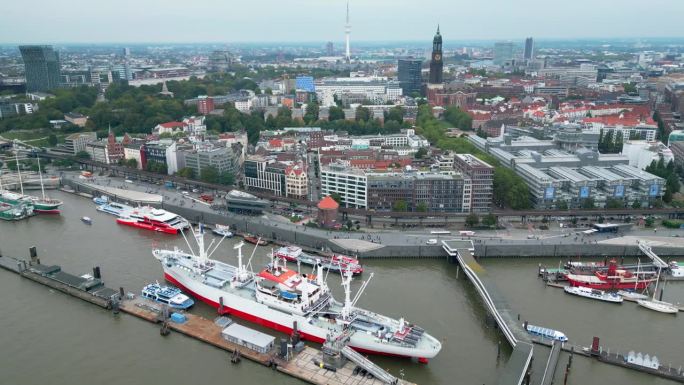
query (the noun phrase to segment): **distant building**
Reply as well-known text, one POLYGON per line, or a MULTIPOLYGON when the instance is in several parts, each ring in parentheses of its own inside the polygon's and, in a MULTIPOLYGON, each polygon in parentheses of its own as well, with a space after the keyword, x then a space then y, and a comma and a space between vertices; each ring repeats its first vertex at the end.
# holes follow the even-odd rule
POLYGON ((199 114, 206 115, 210 113, 210 112, 214 110, 214 99, 205 95, 202 95, 197 97, 197 110, 199 114))
POLYGON ((404 95, 411 95, 415 93, 421 94, 422 78, 421 71, 422 61, 418 59, 398 59, 398 79, 404 95))
POLYGON ((508 61, 513 60, 513 52, 514 46, 512 42, 496 42, 494 45, 494 50, 493 54, 494 58, 493 60, 494 64, 498 65, 502 65, 508 61))
POLYGON ((334 46, 333 42, 328 42, 326 45, 326 55, 330 57, 334 56, 334 46))
POLYGON ((77 133, 69 135, 65 139, 64 147, 65 151, 71 154, 76 154, 79 152, 85 151, 87 143, 93 142, 97 140, 97 136, 95 132, 87 132, 85 133, 77 133))
POLYGON ((60 62, 58 52, 54 50, 52 46, 46 45, 25 45, 19 47, 24 62, 26 81, 26 92, 33 92, 37 91, 44 92, 60 87, 60 62))
POLYGON ((80 127, 85 127, 87 123, 88 117, 81 114, 79 113, 71 112, 64 115, 64 119, 68 122, 80 127))
POLYGON ((429 80, 429 84, 443 84, 443 69, 442 46, 442 38, 438 25, 437 31, 433 39, 433 45, 430 66, 429 80))
POLYGON ((525 45, 523 57, 526 60, 530 60, 534 59, 534 41, 532 37, 529 37, 525 39, 525 45))
POLYGON ((315 92, 315 88, 314 79, 312 76, 297 76, 295 80, 295 86, 296 90, 301 90, 306 92, 311 93, 315 92))
POLYGON ((142 159, 142 155, 141 151, 142 149, 142 145, 138 143, 138 144, 134 143, 124 144, 124 159, 128 160, 132 159, 136 160, 137 169, 143 169, 142 159))

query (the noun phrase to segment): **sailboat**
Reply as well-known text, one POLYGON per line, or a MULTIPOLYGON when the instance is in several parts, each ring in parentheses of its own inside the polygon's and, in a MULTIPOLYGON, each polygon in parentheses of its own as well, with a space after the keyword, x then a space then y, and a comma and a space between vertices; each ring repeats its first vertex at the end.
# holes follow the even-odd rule
MULTIPOLYGON (((620 290, 616 293, 625 299, 635 301, 640 300, 644 300, 648 299, 648 296, 637 292, 637 284, 636 282, 634 288, 630 290, 620 290)), ((640 259, 638 259, 637 270, 636 275, 638 279, 640 272, 640 259)))
POLYGON ((658 275, 656 281, 656 285, 654 290, 652 299, 646 299, 638 300, 637 302, 639 305, 649 309, 663 313, 672 314, 678 313, 679 309, 671 303, 666 302, 654 299, 657 291, 661 268, 658 268, 658 275))
MULTIPOLYGON (((42 198, 30 196, 30 197, 33 202, 34 206, 34 211, 39 213, 52 214, 59 214, 60 212, 59 208, 63 203, 62 201, 55 199, 50 198, 46 196, 42 173, 40 164, 40 160, 41 159, 37 158, 38 162, 38 171, 40 178, 41 190, 42 194, 42 198)), ((21 177, 19 173, 20 185, 21 183, 21 177)), ((22 188, 22 194, 23 192, 23 186, 22 188)))

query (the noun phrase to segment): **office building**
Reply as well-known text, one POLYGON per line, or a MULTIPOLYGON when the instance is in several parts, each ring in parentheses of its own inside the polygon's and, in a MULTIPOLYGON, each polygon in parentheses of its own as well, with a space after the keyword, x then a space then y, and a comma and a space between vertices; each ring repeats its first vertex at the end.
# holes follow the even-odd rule
POLYGON ((58 52, 54 50, 52 46, 44 45, 26 45, 19 47, 24 63, 25 68, 26 86, 26 92, 32 92, 39 91, 44 92, 60 87, 60 62, 58 52))
POLYGON ((326 45, 326 54, 329 58, 330 57, 334 56, 334 46, 333 42, 328 42, 326 45))
POLYGON ((287 196, 287 180, 286 171, 288 166, 273 159, 260 156, 251 156, 246 159, 244 163, 244 185, 247 190, 265 192, 277 196, 287 196))
POLYGON ((197 146, 195 149, 183 152, 185 167, 191 168, 197 176, 201 176, 203 170, 209 167, 215 168, 219 174, 228 173, 235 175, 238 170, 239 164, 239 157, 236 155, 231 147, 211 147, 197 146))
POLYGON ((411 95, 415 93, 420 94, 421 92, 421 88, 422 78, 421 73, 422 61, 418 59, 398 59, 398 79, 403 95, 411 95))
POLYGON ((534 41, 532 37, 529 37, 525 39, 525 42, 524 53, 523 57, 526 61, 534 59, 534 41))
POLYGON ((497 42, 494 44, 493 57, 493 61, 495 65, 502 65, 509 61, 513 59, 513 54, 514 46, 512 42, 497 42))
POLYGON ((299 90, 311 93, 315 92, 314 78, 311 76, 297 76, 295 80, 295 87, 299 92, 299 90))
POLYGON ((97 140, 97 136, 95 132, 87 132, 83 133, 75 133, 70 135, 65 138, 64 148, 66 152, 75 155, 80 152, 85 151, 87 143, 93 142, 97 140))
POLYGON ((471 199, 469 180, 463 178, 461 174, 405 171, 407 172, 386 172, 380 173, 366 172, 367 182, 367 209, 382 211, 390 211, 405 210, 411 212, 419 211, 436 212, 465 212, 470 211, 471 199))
POLYGON ((470 154, 455 154, 453 162, 453 167, 465 177, 470 179, 471 187, 471 210, 474 212, 487 212, 491 211, 491 207, 493 195, 493 179, 494 167, 470 154))

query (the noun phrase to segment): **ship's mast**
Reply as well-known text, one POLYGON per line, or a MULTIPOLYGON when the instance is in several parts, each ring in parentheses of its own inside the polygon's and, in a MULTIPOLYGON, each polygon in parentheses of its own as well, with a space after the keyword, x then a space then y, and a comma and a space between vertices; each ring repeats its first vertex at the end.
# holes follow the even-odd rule
POLYGON ((38 169, 41 187, 42 194, 43 200, 46 200, 46 198, 44 186, 43 181, 42 174, 39 157, 37 157, 38 169))
POLYGON ((202 223, 200 223, 197 231, 195 232, 193 231, 196 241, 198 245, 198 250, 200 266, 205 264, 207 259, 207 253, 205 249, 204 240, 204 231, 202 223))
POLYGON ((241 241, 236 245, 233 247, 238 250, 238 268, 237 277, 239 281, 244 281, 247 277, 248 279, 248 274, 245 266, 242 261, 243 260, 242 249, 244 242, 241 241))
POLYGON ((350 286, 352 278, 352 274, 350 270, 346 270, 343 275, 342 285, 344 288, 345 297, 342 312, 342 317, 344 320, 348 320, 351 313, 352 307, 351 294, 351 290, 350 286))
POLYGON ((22 181, 20 169, 18 158, 18 152, 15 152, 15 159, 17 167, 17 171, 20 187, 22 197, 24 194, 23 184, 22 181))

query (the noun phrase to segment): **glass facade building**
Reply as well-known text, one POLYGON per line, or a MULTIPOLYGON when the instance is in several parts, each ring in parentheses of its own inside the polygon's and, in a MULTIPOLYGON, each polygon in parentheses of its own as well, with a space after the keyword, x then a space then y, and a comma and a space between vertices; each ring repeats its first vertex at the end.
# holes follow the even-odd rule
POLYGON ((421 73, 422 61, 417 59, 398 59, 398 78, 403 95, 412 95, 414 92, 420 94, 421 92, 421 86, 422 80, 421 73))
POLYGON ((54 50, 52 46, 44 45, 26 45, 19 47, 25 66, 26 88, 27 92, 46 92, 60 86, 60 64, 58 52, 54 50))

